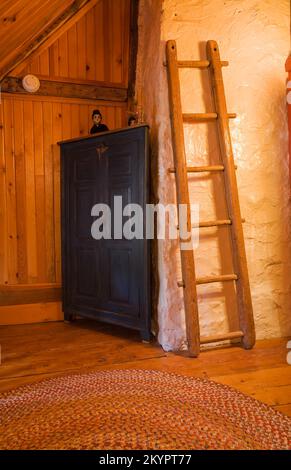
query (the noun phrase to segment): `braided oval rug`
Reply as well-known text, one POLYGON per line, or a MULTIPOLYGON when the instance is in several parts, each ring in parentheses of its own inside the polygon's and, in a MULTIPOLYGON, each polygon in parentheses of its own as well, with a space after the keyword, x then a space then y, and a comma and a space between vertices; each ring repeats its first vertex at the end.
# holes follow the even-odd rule
POLYGON ((19 388, 0 395, 0 449, 129 449, 163 449, 291 449, 291 419, 274 410, 268 406, 229 387, 204 379, 181 376, 174 374, 148 370, 116 370, 54 378, 19 388))

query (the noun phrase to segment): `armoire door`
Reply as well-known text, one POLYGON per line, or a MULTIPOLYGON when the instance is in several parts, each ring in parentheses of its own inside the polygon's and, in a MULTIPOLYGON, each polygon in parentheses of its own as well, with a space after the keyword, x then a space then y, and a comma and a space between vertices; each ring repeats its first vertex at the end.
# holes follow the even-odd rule
POLYGON ((149 340, 150 330, 150 314, 149 245, 146 239, 128 239, 124 236, 123 226, 130 219, 122 214, 124 207, 130 204, 138 204, 144 211, 148 196, 148 167, 147 126, 103 134, 74 142, 62 143, 62 221, 63 276, 64 280, 64 311, 67 319, 76 314, 90 317, 140 330, 142 337, 149 340), (91 215, 93 206, 101 203, 107 205, 111 211, 111 239, 94 239, 91 232, 92 225, 97 218, 91 215))

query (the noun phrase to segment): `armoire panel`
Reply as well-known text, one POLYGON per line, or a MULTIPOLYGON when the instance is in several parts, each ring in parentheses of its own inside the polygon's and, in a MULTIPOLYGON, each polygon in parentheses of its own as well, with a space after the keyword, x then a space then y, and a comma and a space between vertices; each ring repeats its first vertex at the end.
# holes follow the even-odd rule
POLYGON ((76 295, 78 296, 91 297, 98 298, 98 293, 97 272, 100 272, 100 268, 98 255, 96 253, 94 248, 87 248, 79 247, 77 250, 77 264, 76 268, 77 276, 77 288, 76 295))
POLYGON ((125 304, 130 304, 130 258, 132 254, 131 249, 124 250, 116 248, 118 249, 111 249, 109 252, 109 299, 107 300, 114 302, 119 302, 125 304))
POLYGON ((91 229, 92 221, 90 217, 92 208, 95 204, 95 193, 94 189, 90 186, 84 186, 80 187, 77 187, 74 194, 75 198, 75 216, 74 218, 76 222, 75 227, 75 232, 76 242, 82 242, 82 240, 86 240, 91 239, 91 229))
MULTIPOLYGON (((149 200, 149 172, 148 127, 144 125, 95 135, 90 137, 61 142, 62 168, 61 172, 62 200, 62 256, 63 278, 63 306, 65 318, 71 320, 74 314, 124 326, 139 330, 143 339, 150 339, 150 280, 149 261, 150 251, 149 240, 127 237, 123 229, 131 216, 123 213, 125 206, 129 204, 139 205, 144 214, 149 200), (91 231, 92 225, 101 215, 91 215, 93 206, 100 203, 108 205, 111 213, 111 237, 93 237, 91 231)), ((140 222, 143 226, 146 220, 141 216, 140 222)))

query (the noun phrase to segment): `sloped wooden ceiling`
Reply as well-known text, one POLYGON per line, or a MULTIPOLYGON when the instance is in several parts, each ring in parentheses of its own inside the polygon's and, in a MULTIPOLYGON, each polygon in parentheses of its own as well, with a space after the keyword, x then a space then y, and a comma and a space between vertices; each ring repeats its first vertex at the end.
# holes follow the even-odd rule
POLYGON ((63 34, 59 34, 62 28, 58 30, 57 35, 52 35, 51 39, 55 39, 52 43, 47 41, 16 68, 11 71, 11 77, 22 77, 29 73, 36 74, 41 80, 66 80, 76 82, 89 81, 110 84, 127 88, 128 84, 129 52, 130 0, 99 0, 90 10, 76 21, 77 15, 73 17, 74 24, 68 29, 66 23, 63 34))
POLYGON ((54 25, 66 20, 85 4, 89 2, 87 0, 1 0, 0 5, 0 78, 6 75, 21 58, 25 52, 33 45, 35 41, 41 41, 54 29, 54 25))

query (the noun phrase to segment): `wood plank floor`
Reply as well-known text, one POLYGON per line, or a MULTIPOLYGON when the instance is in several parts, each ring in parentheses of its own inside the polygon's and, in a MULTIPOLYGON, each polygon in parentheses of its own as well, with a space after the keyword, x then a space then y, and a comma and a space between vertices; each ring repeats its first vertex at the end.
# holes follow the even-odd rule
POLYGON ((189 358, 183 353, 166 353, 156 343, 146 344, 142 343, 137 333, 122 328, 105 325, 92 321, 79 320, 71 324, 61 322, 27 325, 0 326, 1 359, 0 376, 0 392, 5 391, 50 377, 106 369, 150 369, 167 371, 192 376, 203 376, 224 384, 230 385, 286 414, 291 416, 291 366, 287 364, 287 338, 258 341, 254 349, 247 351, 237 345, 212 349, 202 352, 197 359, 189 358))

